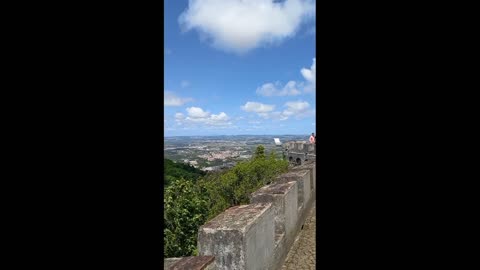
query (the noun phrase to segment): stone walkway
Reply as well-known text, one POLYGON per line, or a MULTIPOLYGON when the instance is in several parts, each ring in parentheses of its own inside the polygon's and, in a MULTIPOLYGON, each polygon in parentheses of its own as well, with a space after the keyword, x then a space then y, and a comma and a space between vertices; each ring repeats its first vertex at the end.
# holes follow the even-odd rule
POLYGON ((315 202, 314 205, 309 213, 304 226, 294 243, 287 256, 284 264, 281 269, 282 270, 310 269, 315 269, 315 265, 316 261, 315 259, 316 249, 315 240, 316 242, 316 215, 315 202))

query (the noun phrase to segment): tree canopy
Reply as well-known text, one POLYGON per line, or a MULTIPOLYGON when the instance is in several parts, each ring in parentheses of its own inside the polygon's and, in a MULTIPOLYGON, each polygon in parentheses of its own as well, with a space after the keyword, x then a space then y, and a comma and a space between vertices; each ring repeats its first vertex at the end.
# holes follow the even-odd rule
POLYGON ((193 256, 197 254, 197 236, 199 227, 228 208, 237 205, 249 203, 249 195, 261 187, 272 182, 275 177, 288 170, 288 162, 284 160, 277 160, 274 152, 270 153, 267 159, 264 146, 258 146, 252 159, 247 161, 241 162, 231 169, 223 172, 205 174, 191 181, 181 178, 173 178, 169 187, 165 189, 164 205, 165 209, 165 223, 164 238, 165 242, 164 257, 193 256))
POLYGON ((174 180, 183 178, 185 180, 195 181, 206 174, 205 172, 192 166, 191 165, 179 162, 175 162, 169 159, 164 159, 164 185, 167 186, 174 180))

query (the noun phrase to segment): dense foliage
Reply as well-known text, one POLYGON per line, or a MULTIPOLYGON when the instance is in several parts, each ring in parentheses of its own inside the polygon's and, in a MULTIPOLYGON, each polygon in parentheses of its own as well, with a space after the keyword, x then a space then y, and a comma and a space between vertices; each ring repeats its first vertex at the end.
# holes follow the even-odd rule
POLYGON ((278 175, 287 171, 288 163, 283 160, 278 160, 274 152, 266 156, 263 145, 256 148, 254 157, 250 160, 238 163, 234 168, 224 172, 210 173, 193 181, 189 181, 182 179, 174 179, 165 191, 165 229, 164 233, 165 245, 165 257, 191 256, 196 254, 196 247, 198 228, 206 222, 232 206, 249 203, 249 195, 261 187, 268 184, 278 175))
POLYGON ((197 185, 190 181, 182 179, 176 179, 165 189, 164 208, 164 239, 165 257, 178 257, 196 254, 196 237, 198 229, 206 220, 205 211, 207 204, 206 197, 201 194, 197 185))
POLYGON ((177 163, 169 159, 164 159, 164 185, 167 186, 173 181, 177 179, 181 179, 182 178, 186 180, 195 181, 206 174, 206 173, 188 164, 181 163, 177 163))

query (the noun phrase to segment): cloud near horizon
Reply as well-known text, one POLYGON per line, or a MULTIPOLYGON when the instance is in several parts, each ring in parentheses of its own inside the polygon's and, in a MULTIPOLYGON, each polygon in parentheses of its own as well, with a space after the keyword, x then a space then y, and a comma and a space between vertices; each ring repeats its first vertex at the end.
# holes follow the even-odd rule
POLYGON ((217 48, 241 54, 258 47, 279 43, 285 39, 294 36, 302 23, 315 17, 315 1, 307 0, 287 0, 281 3, 270 0, 190 0, 188 7, 179 17, 178 21, 183 31, 188 31, 195 29, 199 32, 201 38, 210 41, 213 46, 217 48))
POLYGON ((225 112, 221 112, 218 114, 213 114, 207 111, 205 111, 199 107, 186 107, 187 116, 179 112, 175 114, 175 120, 177 123, 177 125, 198 125, 198 124, 206 126, 231 126, 233 122, 229 122, 230 118, 225 112))
POLYGON ((165 91, 164 96, 164 106, 181 106, 188 102, 190 102, 194 100, 191 98, 183 98, 175 95, 173 92, 169 91, 165 91))

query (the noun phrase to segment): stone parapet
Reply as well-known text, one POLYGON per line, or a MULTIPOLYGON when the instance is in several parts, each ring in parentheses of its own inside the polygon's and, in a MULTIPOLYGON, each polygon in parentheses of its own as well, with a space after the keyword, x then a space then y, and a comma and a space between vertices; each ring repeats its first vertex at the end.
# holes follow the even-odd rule
POLYGON ((304 165, 296 166, 294 167, 289 170, 290 172, 294 172, 308 169, 310 172, 310 185, 311 189, 315 191, 316 189, 316 162, 314 161, 308 161, 303 164, 304 165))
POLYGON ((296 181, 298 184, 298 211, 303 213, 305 209, 304 203, 309 201, 311 194, 310 175, 310 171, 306 169, 301 170, 290 171, 277 177, 274 182, 281 183, 286 183, 292 181, 296 181))
POLYGON ((182 259, 184 257, 181 257, 177 258, 165 258, 164 261, 164 270, 170 270, 172 265, 176 263, 178 261, 182 259))
POLYGON ((291 164, 301 165, 307 161, 316 160, 316 144, 312 144, 308 142, 304 141, 290 141, 292 142, 287 142, 283 144, 284 152, 287 159, 291 164))
POLYGON ((212 256, 192 256, 190 257, 185 257, 181 258, 175 262, 170 266, 166 269, 173 270, 182 270, 186 269, 193 270, 215 270, 214 261, 215 258, 212 256))
POLYGON ((289 169, 289 172, 285 173, 274 179, 273 183, 263 187, 250 195, 250 204, 231 207, 199 228, 198 236, 198 248, 200 257, 175 258, 165 259, 164 269, 209 269, 228 270, 232 269, 261 270, 279 270, 305 221, 308 213, 315 202, 316 192, 316 165, 315 160, 309 160, 301 165, 289 169), (192 268, 207 262, 205 268, 192 268))
POLYGON ((281 265, 280 263, 284 261, 288 253, 288 247, 291 246, 295 238, 297 230, 298 212, 297 204, 298 200, 298 186, 297 182, 293 181, 292 182, 282 183, 276 183, 263 187, 251 195, 251 203, 271 202, 274 209, 275 219, 275 243, 274 252, 273 269, 278 269, 281 265))
POLYGON ((198 242, 200 255, 206 255, 215 256, 215 265, 216 269, 228 269, 237 270, 244 269, 261 270, 272 269, 268 266, 272 264, 273 257, 275 233, 274 230, 274 211, 272 207, 272 203, 254 203, 254 204, 235 206, 230 208, 202 226, 199 230, 198 242))

